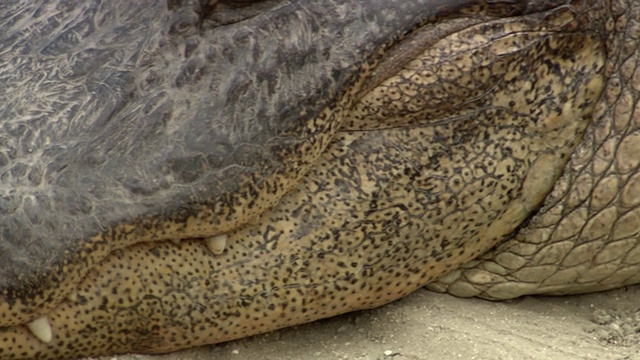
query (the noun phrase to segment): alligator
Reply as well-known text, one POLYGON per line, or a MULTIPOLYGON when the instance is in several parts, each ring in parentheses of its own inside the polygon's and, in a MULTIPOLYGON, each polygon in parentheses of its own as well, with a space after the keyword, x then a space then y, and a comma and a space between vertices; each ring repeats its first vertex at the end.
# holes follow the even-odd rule
POLYGON ((382 306, 424 286, 459 296, 507 299, 529 294, 571 294, 605 290, 640 282, 640 0, 311 0, 25 1, 9 0, 0 9, 0 255, 0 359, 65 359, 126 353, 160 353, 236 339, 354 311, 382 306))

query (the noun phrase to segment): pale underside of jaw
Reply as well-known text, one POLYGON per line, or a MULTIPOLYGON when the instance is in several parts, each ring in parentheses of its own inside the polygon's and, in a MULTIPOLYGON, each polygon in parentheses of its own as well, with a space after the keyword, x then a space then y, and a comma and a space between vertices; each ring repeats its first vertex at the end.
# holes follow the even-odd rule
MULTIPOLYGON (((51 342, 53 338, 52 326, 46 314, 39 317, 26 324, 27 329, 39 340, 47 344, 51 342)), ((223 234, 203 239, 208 250, 214 255, 221 255, 224 251, 227 240, 227 235, 223 234)), ((66 296, 68 300, 72 302, 78 301, 77 292, 73 292, 66 296)), ((174 243, 179 245, 179 240, 175 240, 174 243)))

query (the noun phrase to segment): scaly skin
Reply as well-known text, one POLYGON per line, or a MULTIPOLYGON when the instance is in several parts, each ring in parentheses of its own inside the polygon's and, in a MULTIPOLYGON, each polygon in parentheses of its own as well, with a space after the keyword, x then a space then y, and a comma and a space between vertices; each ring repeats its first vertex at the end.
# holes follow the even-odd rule
MULTIPOLYGON (((54 335, 48 344, 37 339, 22 324, 0 328, 0 358, 64 359, 131 352, 157 353, 230 340, 356 310, 383 305, 433 281, 480 256, 499 243, 509 244, 536 230, 535 223, 549 212, 539 207, 562 197, 567 184, 582 186, 566 169, 573 167, 582 151, 601 149, 605 144, 591 115, 615 114, 610 90, 616 83, 633 97, 634 72, 617 65, 629 49, 626 40, 635 38, 616 27, 613 18, 639 10, 640 3, 634 2, 633 9, 601 3, 577 2, 544 13, 542 4, 531 4, 532 14, 510 17, 507 8, 477 7, 459 14, 435 19, 399 39, 394 47, 383 46, 378 58, 357 69, 358 78, 340 100, 340 127, 308 172, 273 208, 227 233, 227 248, 221 256, 212 255, 201 240, 185 240, 178 244, 167 241, 141 242, 110 251, 103 261, 89 269, 65 300, 52 302, 54 309, 45 311, 54 335)), ((640 158, 624 146, 618 146, 617 173, 633 175, 640 158)), ((628 248, 611 244, 606 256, 621 259, 628 248)), ((596 169, 602 156, 586 157, 584 168, 596 169)), ((634 197, 619 193, 620 203, 634 197)), ((638 227, 622 226, 627 235, 638 227)), ((563 283, 570 290, 575 284, 563 283)))
POLYGON ((605 74, 608 80, 603 94, 595 108, 593 121, 588 128, 583 140, 564 169, 564 173, 541 208, 513 238, 472 262, 468 263, 428 287, 433 290, 444 291, 463 297, 477 296, 492 299, 507 299, 529 294, 572 294, 610 289, 640 282, 640 166, 640 35, 640 6, 638 1, 612 1, 610 7, 612 19, 606 25, 606 37, 607 57, 605 74))

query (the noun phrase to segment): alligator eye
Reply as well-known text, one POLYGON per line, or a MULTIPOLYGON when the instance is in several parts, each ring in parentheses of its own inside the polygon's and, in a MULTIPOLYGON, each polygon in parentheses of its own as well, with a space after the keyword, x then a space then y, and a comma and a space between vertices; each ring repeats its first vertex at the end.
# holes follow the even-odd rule
POLYGON ((203 16, 205 27, 215 27, 242 21, 266 12, 271 8, 283 2, 282 0, 210 0, 203 7, 203 16))
POLYGON ((267 12, 271 8, 276 5, 283 2, 282 0, 216 0, 194 1, 170 0, 167 4, 167 8, 172 16, 169 29, 169 35, 185 37, 196 34, 203 30, 239 22, 267 12))

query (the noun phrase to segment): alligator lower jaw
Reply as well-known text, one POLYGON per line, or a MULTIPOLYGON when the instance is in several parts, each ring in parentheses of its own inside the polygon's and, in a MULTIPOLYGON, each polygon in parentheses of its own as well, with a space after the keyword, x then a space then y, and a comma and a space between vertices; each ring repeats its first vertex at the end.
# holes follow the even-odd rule
MULTIPOLYGON (((25 325, 28 330, 39 340, 46 344, 51 343, 53 336, 52 326, 47 315, 42 315, 26 324, 25 325)), ((204 239, 203 240, 206 247, 213 255, 219 255, 223 253, 226 246, 227 236, 226 234, 223 234, 204 239)), ((78 302, 78 296, 77 292, 73 292, 67 295, 67 300, 72 303, 78 302)), ((180 240, 171 241, 178 247, 180 244, 180 240)))

